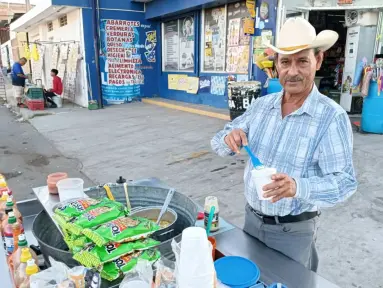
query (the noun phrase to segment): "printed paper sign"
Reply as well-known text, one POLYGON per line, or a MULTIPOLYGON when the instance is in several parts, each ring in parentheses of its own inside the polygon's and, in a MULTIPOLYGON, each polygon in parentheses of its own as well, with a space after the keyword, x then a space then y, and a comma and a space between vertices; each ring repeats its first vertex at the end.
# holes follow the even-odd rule
POLYGON ((168 89, 171 90, 177 90, 178 84, 178 76, 180 75, 176 74, 168 74, 168 89))
POLYGON ((216 95, 225 95, 226 83, 226 77, 222 76, 211 76, 211 86, 210 93, 216 95))
POLYGON ((199 92, 209 92, 210 90, 211 84, 211 80, 210 76, 201 76, 199 79, 199 92))
POLYGON ((188 91, 188 76, 186 75, 178 75, 177 90, 186 91, 188 91))
POLYGON ((187 92, 191 94, 196 94, 198 93, 199 83, 199 78, 197 77, 188 77, 188 88, 187 92))

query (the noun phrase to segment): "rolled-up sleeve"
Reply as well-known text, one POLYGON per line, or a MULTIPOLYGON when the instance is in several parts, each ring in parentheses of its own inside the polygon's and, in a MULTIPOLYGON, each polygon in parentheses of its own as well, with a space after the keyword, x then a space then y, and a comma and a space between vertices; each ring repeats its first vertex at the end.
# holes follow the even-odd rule
POLYGON ((334 118, 324 136, 319 143, 319 159, 318 164, 323 176, 319 177, 318 176, 306 178, 294 178, 297 188, 295 197, 303 200, 319 207, 331 207, 345 200, 355 193, 357 186, 357 182, 354 169, 352 156, 353 150, 353 135, 350 121, 346 113, 342 113, 334 117, 334 118))
POLYGON ((245 132, 246 135, 248 135, 249 129, 249 125, 253 111, 254 111, 258 101, 256 99, 246 111, 245 113, 238 117, 234 120, 226 124, 223 130, 220 131, 212 138, 211 143, 212 150, 217 154, 222 157, 233 155, 235 154, 228 146, 225 142, 225 138, 232 130, 236 129, 240 129, 245 132))

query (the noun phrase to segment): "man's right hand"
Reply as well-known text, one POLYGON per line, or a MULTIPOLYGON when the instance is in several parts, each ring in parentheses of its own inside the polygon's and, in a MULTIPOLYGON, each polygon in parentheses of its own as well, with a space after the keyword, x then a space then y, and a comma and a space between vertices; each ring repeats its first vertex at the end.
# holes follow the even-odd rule
POLYGON ((240 153, 240 147, 248 145, 247 137, 244 131, 240 129, 233 129, 224 139, 225 143, 227 144, 232 151, 236 153, 240 153))

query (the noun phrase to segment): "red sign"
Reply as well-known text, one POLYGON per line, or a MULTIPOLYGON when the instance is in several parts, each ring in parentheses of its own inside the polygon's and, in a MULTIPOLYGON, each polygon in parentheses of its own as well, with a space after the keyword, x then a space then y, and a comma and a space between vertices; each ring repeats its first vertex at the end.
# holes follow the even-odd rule
POLYGON ((339 5, 344 4, 353 4, 353 0, 338 0, 338 4, 341 4, 339 5))

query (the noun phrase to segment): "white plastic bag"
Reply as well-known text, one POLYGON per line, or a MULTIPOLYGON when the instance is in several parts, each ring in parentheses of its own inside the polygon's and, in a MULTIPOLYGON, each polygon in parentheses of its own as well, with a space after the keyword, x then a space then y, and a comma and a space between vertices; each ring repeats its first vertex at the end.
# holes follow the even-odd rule
POLYGON ((47 288, 55 288, 59 284, 66 280, 69 277, 67 277, 69 269, 64 263, 56 261, 53 258, 49 257, 49 260, 51 264, 51 267, 36 274, 30 276, 30 288, 40 288, 42 287, 47 288))
POLYGON ((124 278, 119 287, 122 288, 151 288, 153 283, 153 272, 152 265, 149 261, 140 259, 134 269, 126 274, 124 278))

